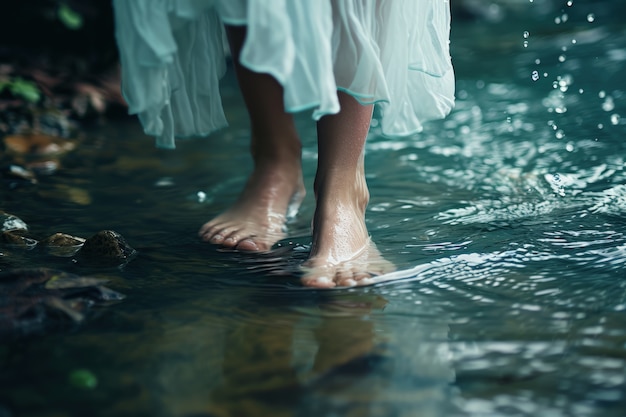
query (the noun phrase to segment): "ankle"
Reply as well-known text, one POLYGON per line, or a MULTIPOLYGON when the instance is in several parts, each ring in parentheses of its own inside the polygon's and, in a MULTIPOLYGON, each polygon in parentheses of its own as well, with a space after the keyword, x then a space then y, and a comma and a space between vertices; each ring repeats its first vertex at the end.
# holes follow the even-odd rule
POLYGON ((369 202, 370 195, 364 175, 359 172, 357 174, 344 177, 340 175, 333 175, 317 176, 314 183, 314 192, 318 206, 328 205, 333 206, 339 204, 345 204, 352 205, 360 209, 364 212, 369 202))
POLYGON ((250 147, 250 151, 255 163, 267 163, 272 164, 277 163, 282 164, 299 165, 301 159, 302 145, 296 132, 291 132, 288 130, 281 132, 259 132, 253 131, 250 147))
POLYGON ((296 158, 285 155, 270 155, 264 154, 262 155, 253 155, 254 167, 254 175, 261 176, 267 175, 276 176, 285 180, 287 179, 302 182, 302 170, 300 158, 296 158))

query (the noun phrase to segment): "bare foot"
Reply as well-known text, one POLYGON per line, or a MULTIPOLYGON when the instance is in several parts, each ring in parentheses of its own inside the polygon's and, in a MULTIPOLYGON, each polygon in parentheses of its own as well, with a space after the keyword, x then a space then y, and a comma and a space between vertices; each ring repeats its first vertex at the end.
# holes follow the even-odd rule
POLYGON ((246 251, 267 251, 278 241, 285 236, 285 228, 288 212, 296 210, 305 194, 299 162, 292 162, 280 163, 275 161, 271 163, 259 163, 251 175, 243 191, 234 205, 225 212, 203 225, 198 232, 202 240, 228 248, 246 251))
POLYGON ((385 260, 369 237, 365 223, 365 210, 369 196, 366 187, 364 178, 358 178, 353 189, 343 193, 336 187, 326 187, 325 189, 334 190, 331 195, 318 194, 317 206, 313 224, 313 242, 309 258, 303 265, 304 275, 301 282, 306 286, 323 288, 346 287, 371 284, 373 277, 392 271, 396 268, 389 261, 385 260))

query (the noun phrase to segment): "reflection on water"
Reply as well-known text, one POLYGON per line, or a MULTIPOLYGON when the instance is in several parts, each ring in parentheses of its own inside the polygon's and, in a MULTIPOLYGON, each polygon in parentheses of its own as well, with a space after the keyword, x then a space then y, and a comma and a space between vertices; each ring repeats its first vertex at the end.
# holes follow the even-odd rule
MULTIPOLYGON (((374 127, 368 141, 366 161, 372 198, 367 221, 375 243, 400 269, 372 287, 341 291, 310 291, 298 286, 298 264, 306 257, 313 204, 309 194, 286 239, 271 253, 261 256, 217 251, 195 238, 197 227, 233 202, 249 171, 246 119, 231 74, 224 83, 226 109, 232 126, 206 141, 181 142, 176 152, 156 150, 135 123, 109 125, 96 129, 58 175, 42 178, 39 185, 3 192, 3 209, 24 218, 34 235, 43 236, 60 231, 85 237, 105 228, 121 232, 140 255, 122 269, 87 269, 70 261, 3 247, 0 268, 31 265, 53 267, 110 279, 109 286, 127 295, 122 303, 95 311, 84 326, 0 342, 0 415, 39 416, 238 416, 502 416, 622 416, 626 403, 626 335, 625 226, 626 194, 624 123, 626 36, 621 20, 622 3, 579 1, 561 3, 534 1, 495 2, 479 25, 458 20, 453 30, 453 54, 458 80, 458 106, 447 120, 429 124, 423 134, 403 140, 384 140, 374 127), (98 380, 95 388, 79 387, 68 379, 76 370, 87 370, 98 380)), ((304 173, 310 190, 315 166, 314 128, 305 114, 297 120, 304 140, 304 173)))

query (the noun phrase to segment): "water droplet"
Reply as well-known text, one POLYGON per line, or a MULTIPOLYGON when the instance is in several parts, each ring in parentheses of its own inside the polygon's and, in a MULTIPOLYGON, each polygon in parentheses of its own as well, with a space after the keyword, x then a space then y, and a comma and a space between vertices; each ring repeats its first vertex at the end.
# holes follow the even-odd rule
POLYGON ((571 7, 573 4, 573 0, 568 0, 566 4, 567 4, 568 7, 571 7))
POLYGON ((620 122, 620 115, 618 114, 612 114, 610 118, 611 124, 614 125, 618 125, 620 122))
POLYGON ((577 43, 576 39, 572 39, 571 42, 572 44, 576 44, 577 43))
POLYGON ((568 142, 566 145, 566 151, 571 152, 574 150, 574 146, 572 142, 568 142))
POLYGON ((526 39, 528 38, 530 34, 529 33, 528 31, 524 31, 523 33, 523 37, 526 39))
POLYGON ((565 92, 568 90, 569 86, 573 84, 573 77, 569 74, 562 77, 559 77, 558 85, 561 92, 565 92))
POLYGON ((595 21, 595 15, 592 13, 591 13, 587 15, 587 21, 591 23, 595 21))
POLYGON ((206 193, 202 191, 198 191, 197 194, 197 198, 199 203, 201 203, 205 201, 206 199, 206 193))
POLYGON ((568 16, 565 12, 561 17, 562 22, 566 22, 568 20, 568 16))
POLYGON ((544 78, 547 78, 548 77, 548 73, 546 72, 543 73, 544 78))
POLYGON ((559 129, 559 130, 556 131, 555 136, 558 139, 562 139, 565 135, 564 131, 559 129))
POLYGON ((611 96, 607 96, 602 104, 602 108, 603 110, 608 112, 614 110, 615 106, 615 104, 613 99, 611 96))
POLYGON ((535 64, 538 65, 541 63, 541 60, 537 58, 535 61, 535 64))
POLYGON ((559 17, 555 17, 554 21, 556 25, 557 24, 560 24, 561 22, 561 18, 559 17))
POLYGON ((538 71, 533 71, 531 77, 532 80, 535 81, 539 80, 540 77, 538 71))
POLYGON ((559 62, 564 62, 566 59, 565 55, 560 55, 558 58, 559 62))
POLYGON ((523 43, 523 47, 526 48, 528 47, 528 41, 525 40, 523 43))
POLYGON ((579 94, 583 94, 584 92, 585 91, 581 88, 578 90, 579 94))
POLYGON ((604 125, 601 123, 600 122, 597 126, 598 129, 603 129, 604 125))
POLYGON ((602 90, 598 93, 598 97, 601 98, 605 98, 606 96, 606 92, 602 90))

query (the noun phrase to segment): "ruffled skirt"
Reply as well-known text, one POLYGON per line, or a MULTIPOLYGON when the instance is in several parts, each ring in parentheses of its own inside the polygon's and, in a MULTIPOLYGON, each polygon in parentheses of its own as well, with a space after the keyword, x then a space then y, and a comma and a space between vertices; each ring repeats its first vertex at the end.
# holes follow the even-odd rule
POLYGON ((122 90, 131 114, 137 114, 147 134, 155 136, 159 147, 174 148, 176 137, 203 136, 227 125, 219 91, 219 80, 226 71, 224 25, 247 25, 247 32, 240 58, 241 63, 251 70, 271 74, 283 86, 285 111, 294 112, 310 109, 314 120, 340 111, 337 91, 347 92, 363 104, 375 103, 378 108, 382 134, 388 136, 406 136, 421 131, 423 121, 445 117, 454 104, 454 75, 449 53, 450 7, 447 0, 140 0, 114 0, 117 39, 122 67, 122 90))

